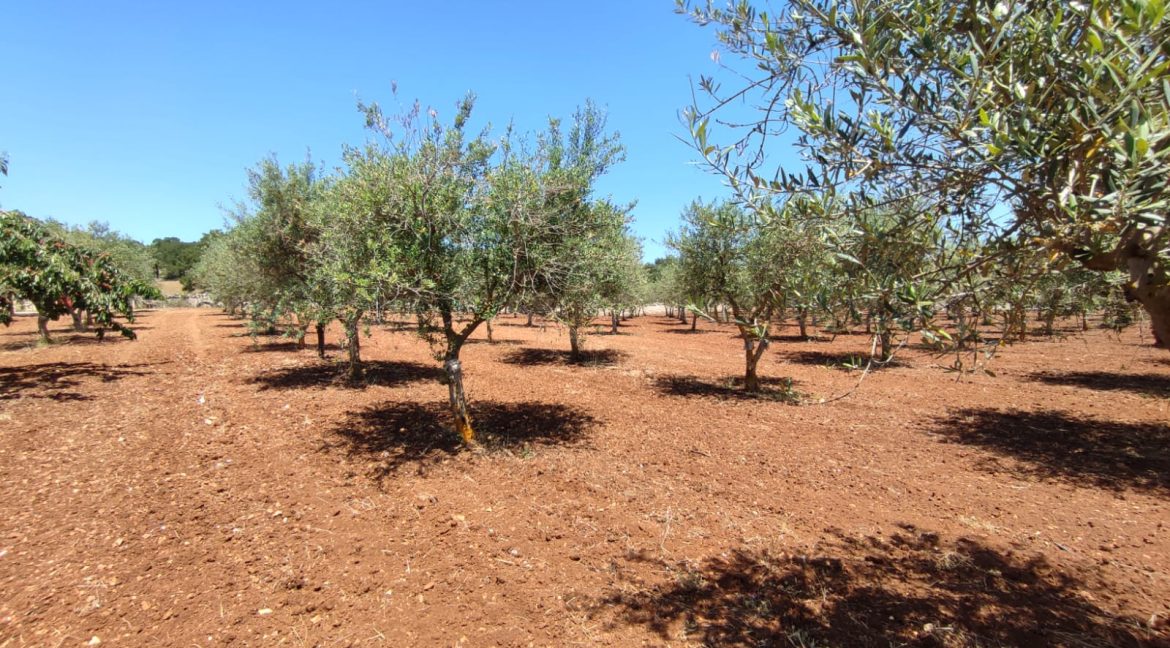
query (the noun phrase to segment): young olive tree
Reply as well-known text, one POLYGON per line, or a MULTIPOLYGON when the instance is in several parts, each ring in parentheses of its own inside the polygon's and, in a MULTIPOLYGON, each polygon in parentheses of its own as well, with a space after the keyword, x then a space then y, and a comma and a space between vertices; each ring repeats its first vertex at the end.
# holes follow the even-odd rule
POLYGON ((714 203, 693 202, 683 213, 681 230, 667 242, 679 255, 679 272, 688 294, 714 298, 728 305, 743 342, 745 363, 743 386, 748 393, 761 391, 757 368, 759 361, 771 343, 773 321, 782 312, 784 305, 785 236, 779 220, 764 228, 759 220, 739 206, 730 202, 714 203))
POLYGON ((330 305, 322 303, 316 268, 317 258, 312 252, 321 232, 313 217, 316 202, 320 201, 327 184, 318 177, 319 171, 311 161, 282 167, 274 157, 264 159, 248 173, 248 192, 252 202, 251 206, 240 206, 235 216, 238 225, 232 230, 242 253, 251 258, 253 290, 251 302, 254 317, 269 325, 283 323, 287 333, 303 345, 306 331, 311 324, 316 325, 319 356, 324 354, 324 329, 331 317, 330 305))
POLYGON ((548 233, 558 238, 545 244, 546 249, 559 251, 558 256, 544 260, 548 266, 539 278, 548 282, 544 287, 549 293, 552 315, 568 327, 572 362, 580 361, 581 333, 605 304, 605 289, 615 290, 618 279, 615 275, 623 268, 620 262, 621 241, 626 234, 628 208, 621 209, 606 201, 593 201, 592 196, 594 184, 613 164, 622 160, 625 155, 616 135, 607 134, 605 115, 591 101, 577 111, 567 134, 562 133, 560 119, 551 119, 547 131, 538 139, 540 172, 551 228, 548 233))
POLYGON ((397 269, 401 261, 395 239, 398 222, 389 207, 393 204, 394 179, 398 166, 407 163, 401 156, 387 155, 377 147, 350 149, 345 152, 346 172, 329 185, 316 205, 314 223, 319 235, 310 249, 315 262, 304 294, 324 320, 333 316, 341 323, 345 334, 348 365, 347 376, 352 382, 361 379, 360 335, 363 318, 373 309, 401 293, 397 269))
POLYGON ((581 222, 589 225, 563 241, 560 247, 563 256, 555 285, 550 286, 554 306, 552 315, 567 327, 570 341, 570 360, 578 363, 581 359, 581 348, 585 331, 602 309, 610 307, 612 316, 611 323, 616 326, 617 310, 620 304, 626 303, 631 270, 630 257, 631 249, 627 243, 631 238, 627 231, 627 210, 618 208, 607 201, 601 201, 584 206, 581 222))
POLYGON ((474 136, 467 133, 474 99, 469 96, 459 103, 451 125, 443 124, 434 110, 423 114, 418 105, 395 120, 388 120, 377 105, 363 105, 368 125, 384 137, 378 155, 392 158, 389 190, 382 208, 389 215, 398 279, 426 325, 420 332, 430 340, 443 364, 455 430, 467 445, 476 442, 465 389, 460 354, 470 335, 509 304, 522 303, 521 296, 557 285, 562 275, 563 244, 587 226, 582 220, 585 210, 562 209, 573 197, 582 197, 580 183, 567 181, 555 162, 557 151, 539 140, 535 151, 528 151, 507 136, 497 143, 489 140, 486 131, 474 136))
POLYGON ((934 315, 929 306, 932 300, 924 299, 922 284, 917 281, 926 268, 933 249, 931 235, 937 231, 923 225, 923 220, 915 215, 907 218, 895 210, 875 209, 854 215, 843 223, 844 227, 832 237, 838 258, 838 268, 845 274, 849 296, 865 308, 867 320, 880 344, 880 361, 888 362, 894 353, 894 337, 899 330, 910 332, 934 315))

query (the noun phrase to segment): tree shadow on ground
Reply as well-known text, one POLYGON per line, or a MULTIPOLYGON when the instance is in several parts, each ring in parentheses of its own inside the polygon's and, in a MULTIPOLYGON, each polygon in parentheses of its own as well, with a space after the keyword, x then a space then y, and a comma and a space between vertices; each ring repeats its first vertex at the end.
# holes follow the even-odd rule
MULTIPOLYGON (((284 353, 311 350, 316 353, 316 343, 307 343, 303 345, 294 341, 287 342, 276 342, 258 343, 250 345, 240 350, 245 353, 256 353, 277 352, 284 353)), ((340 351, 341 347, 337 344, 332 343, 328 343, 324 346, 326 351, 340 351)))
POLYGON ((692 331, 687 324, 687 328, 672 328, 664 329, 660 332, 671 334, 690 335, 700 334, 721 333, 726 333, 726 330, 715 328, 697 328, 692 331))
POLYGON ((1170 496, 1170 424, 1128 423, 1074 417, 1058 411, 1002 411, 990 409, 963 409, 938 422, 934 431, 952 442, 979 447, 993 454, 985 462, 984 468, 994 472, 1007 472, 1114 490, 1135 489, 1170 496), (1005 464, 1001 459, 1015 460, 1005 464))
POLYGON ((362 389, 372 385, 393 387, 408 383, 430 380, 437 381, 445 375, 441 368, 437 366, 407 361, 363 361, 363 379, 358 382, 349 382, 345 375, 347 364, 343 363, 320 362, 308 365, 277 368, 265 371, 249 379, 249 383, 259 385, 261 390, 275 389, 280 390, 335 387, 362 389))
POLYGON ((792 378, 760 377, 761 391, 754 393, 743 391, 743 377, 727 377, 715 380, 711 380, 688 375, 663 375, 656 377, 654 385, 656 390, 663 395, 683 397, 712 397, 722 399, 749 400, 768 400, 786 402, 796 402, 800 396, 793 388, 792 378))
POLYGON ((520 340, 506 339, 494 339, 490 341, 485 338, 473 338, 465 341, 465 344, 469 345, 484 344, 491 345, 514 346, 524 343, 520 340))
POLYGON ((584 350, 580 352, 580 358, 576 363, 570 359, 571 353, 567 350, 536 348, 528 347, 509 353, 501 358, 504 363, 526 366, 541 365, 570 365, 599 366, 614 366, 627 359, 630 355, 619 350, 609 349, 584 350))
POLYGON ((1073 386, 1102 391, 1127 391, 1144 395, 1170 397, 1170 375, 1156 374, 1126 374, 1090 371, 1077 372, 1038 372, 1028 375, 1028 379, 1054 385, 1073 386))
POLYGON ((149 373, 142 368, 155 366, 151 364, 110 365, 85 362, 78 363, 54 362, 10 367, 0 367, 0 400, 10 400, 24 398, 37 398, 58 401, 84 401, 93 400, 94 396, 82 392, 79 388, 90 382, 111 382, 134 376, 143 376, 149 373))
MULTIPOLYGON (((73 346, 80 347, 98 345, 108 345, 131 341, 116 331, 108 330, 100 340, 94 330, 86 332, 52 332, 48 346, 73 346)), ((0 351, 20 351, 35 348, 41 345, 38 335, 34 333, 23 333, 24 339, 0 344, 0 351)), ((128 327, 137 332, 146 328, 131 325, 128 327)))
MULTIPOLYGON (((864 352, 794 351, 783 349, 778 352, 783 360, 797 364, 827 367, 847 371, 864 369, 870 360, 869 354, 864 352)), ((874 362, 870 371, 890 368, 908 366, 903 362, 895 358, 885 363, 874 362)))
POLYGON ((518 318, 514 320, 499 320, 493 321, 493 327, 511 327, 533 329, 538 329, 549 325, 549 323, 545 322, 539 318, 534 319, 533 324, 531 325, 526 324, 526 319, 522 318, 518 318))
MULTIPOLYGON (((335 441, 325 443, 326 448, 343 448, 352 456, 363 456, 373 461, 373 477, 380 479, 391 475, 404 465, 415 464, 422 466, 458 452, 464 447, 450 425, 451 415, 446 402, 429 403, 401 402, 374 406, 350 415, 334 433, 335 441)), ((559 404, 535 402, 508 403, 484 401, 471 403, 472 422, 481 446, 489 452, 578 443, 597 422, 593 417, 577 409, 559 404)))
POLYGON ((699 564, 633 557, 673 576, 673 580, 649 586, 638 583, 599 601, 590 614, 609 618, 612 628, 622 624, 647 626, 665 641, 686 640, 713 646, 997 646, 1165 646, 1168 636, 1145 626, 1140 620, 1121 617, 1096 605, 1085 593, 1102 591, 1098 576, 1076 576, 1049 565, 1043 557, 1021 558, 964 538, 945 545, 935 533, 922 533, 908 525, 888 539, 879 537, 851 538, 837 532, 806 555, 773 554, 737 548, 699 564))

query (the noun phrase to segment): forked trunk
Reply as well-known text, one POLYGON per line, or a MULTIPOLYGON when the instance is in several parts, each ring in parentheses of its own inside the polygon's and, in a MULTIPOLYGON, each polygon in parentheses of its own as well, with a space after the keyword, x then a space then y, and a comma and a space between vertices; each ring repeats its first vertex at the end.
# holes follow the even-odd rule
POLYGON ((574 326, 569 326, 569 335, 571 351, 570 352, 570 361, 575 363, 581 360, 580 344, 578 328, 574 326))
POLYGON ((316 348, 318 357, 324 359, 325 357, 325 324, 322 322, 317 322, 315 326, 316 336, 316 348))
POLYGON ((71 314, 73 330, 76 332, 84 332, 88 330, 83 316, 83 311, 80 309, 74 309, 69 313, 71 314))
POLYGON ((466 395, 464 390, 461 363, 457 357, 448 357, 444 363, 444 369, 449 392, 449 402, 456 432, 467 447, 476 445, 475 434, 468 411, 466 395))
POLYGON ((745 364, 744 391, 751 393, 755 393, 760 391, 760 383, 757 371, 759 361, 763 353, 767 346, 767 340, 757 341, 749 337, 745 336, 744 340, 745 356, 745 364))
POLYGON ((681 323, 685 325, 687 322, 687 316, 686 307, 680 305, 678 308, 678 316, 681 323))

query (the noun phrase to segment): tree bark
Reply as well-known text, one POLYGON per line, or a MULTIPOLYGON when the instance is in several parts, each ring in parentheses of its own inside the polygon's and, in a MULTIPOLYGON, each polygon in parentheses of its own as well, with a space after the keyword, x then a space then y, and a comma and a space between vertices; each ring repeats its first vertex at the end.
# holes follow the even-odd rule
POLYGON ((803 309, 798 310, 797 320, 799 327, 799 334, 802 339, 808 339, 807 326, 807 311, 803 309))
POLYGON ((349 318, 344 322, 346 338, 348 359, 347 380, 351 382, 357 382, 361 380, 363 374, 363 370, 360 357, 360 347, 359 332, 360 314, 349 318))
POLYGON ((757 341, 745 335, 744 337, 745 361, 744 391, 751 393, 756 393, 760 391, 760 383, 757 371, 759 361, 768 345, 768 340, 763 340, 757 341))
POLYGON ((697 330, 697 312, 693 312, 691 320, 691 330, 692 332, 697 330))
POLYGON ((527 320, 525 325, 526 327, 530 327, 534 326, 533 321, 533 314, 530 310, 528 313, 527 311, 527 320))
POLYGON ((88 330, 84 320, 82 309, 76 308, 71 310, 70 314, 72 319, 72 324, 74 332, 84 332, 88 330))
POLYGON ((490 319, 485 322, 486 327, 486 331, 487 341, 490 343, 494 343, 493 334, 492 323, 490 319))
POLYGON ((1151 326, 1156 346, 1164 348, 1170 347, 1170 287, 1162 287, 1155 289, 1149 289, 1145 294, 1138 296, 1138 300, 1143 306, 1151 318, 1151 326))
POLYGON ((681 323, 685 325, 687 323, 687 319, 686 315, 687 315, 685 306, 679 306, 678 311, 678 315, 681 323))
POLYGON ((611 312, 611 334, 616 335, 619 333, 619 315, 616 310, 611 312))
POLYGON ((325 357, 325 324, 322 322, 317 322, 315 327, 316 335, 316 348, 318 357, 324 359, 325 357))
POLYGON ((881 362, 887 362, 891 359, 893 351, 891 332, 883 327, 883 330, 879 333, 880 349, 880 358, 881 362))
POLYGON ((464 390, 461 363, 457 357, 448 357, 444 363, 444 369, 449 391, 449 404, 455 424, 455 430, 465 445, 473 447, 476 443, 475 433, 469 415, 466 394, 464 390))
POLYGON ((38 314, 37 319, 37 328, 39 336, 39 340, 44 343, 52 342, 49 335, 48 325, 49 319, 41 314, 38 314))
POLYGON ((574 326, 569 326, 570 352, 570 361, 574 363, 580 362, 581 358, 580 347, 580 343, 578 329, 574 326))

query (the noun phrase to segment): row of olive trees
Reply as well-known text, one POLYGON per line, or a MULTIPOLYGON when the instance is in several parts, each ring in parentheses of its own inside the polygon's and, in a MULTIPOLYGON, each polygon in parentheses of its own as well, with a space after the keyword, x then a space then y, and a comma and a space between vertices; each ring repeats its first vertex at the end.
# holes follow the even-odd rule
POLYGON ((635 302, 640 251, 628 228, 628 208, 594 196, 594 183, 624 154, 616 136, 606 133, 604 116, 592 103, 577 112, 567 130, 555 119, 542 134, 530 140, 510 133, 498 138, 468 130, 473 100, 461 101, 450 124, 416 106, 405 114, 387 117, 376 104, 362 106, 368 126, 380 136, 377 142, 344 151, 344 167, 328 175, 310 162, 286 167, 267 159, 248 175, 251 202, 237 208, 234 228, 210 243, 196 270, 196 278, 232 311, 244 311, 262 328, 284 328, 302 341, 310 325, 316 327, 318 352, 324 354, 324 328, 335 319, 343 326, 350 379, 361 378, 360 333, 386 310, 412 313, 443 367, 455 429, 467 444, 475 441, 463 380, 461 352, 470 336, 505 309, 536 309, 568 326, 574 359, 578 357, 583 329, 602 309, 619 310, 635 302))
POLYGON ((1068 285, 1097 286, 1083 271, 1101 272, 1147 310, 1157 342, 1170 343, 1170 184, 1170 95, 1165 84, 1170 66, 1170 22, 1163 3, 1141 0, 1077 3, 1032 1, 975 3, 941 0, 875 3, 840 0, 790 0, 774 10, 751 3, 679 2, 679 9, 703 25, 714 24, 731 82, 700 77, 697 103, 687 111, 694 145, 709 166, 726 177, 738 200, 764 225, 778 212, 793 213, 790 202, 815 201, 823 208, 809 213, 814 222, 865 231, 866 219, 891 207, 931 248, 931 262, 906 283, 907 301, 933 301, 933 308, 987 310, 979 295, 997 295, 1009 334, 1018 334, 1029 302, 1044 291, 1053 299, 1053 273, 1066 275, 1068 285), (775 151, 790 144, 804 157, 801 166, 783 163, 775 151))
POLYGON ((962 233, 946 215, 925 220, 915 204, 903 209, 896 203, 879 204, 844 216, 827 214, 822 201, 792 200, 763 221, 756 212, 729 201, 711 203, 695 202, 683 213, 682 226, 667 242, 678 254, 676 262, 664 264, 674 300, 683 300, 693 313, 714 319, 713 304, 726 306, 743 342, 745 362, 743 384, 746 391, 759 391, 758 363, 774 338, 776 326, 794 320, 802 337, 807 337, 809 320, 818 319, 837 332, 862 321, 874 340, 874 362, 890 362, 897 347, 917 332, 940 349, 962 350, 980 341, 979 325, 994 316, 1000 318, 1000 342, 1024 339, 1029 313, 1036 312, 1046 334, 1053 335, 1057 317, 1079 316, 1084 327, 1088 312, 1107 306, 1112 292, 1108 278, 1093 272, 1061 270, 1048 256, 1024 254, 1009 244, 999 264, 985 264, 978 273, 951 274, 965 260, 1002 253, 1003 243, 962 233))

